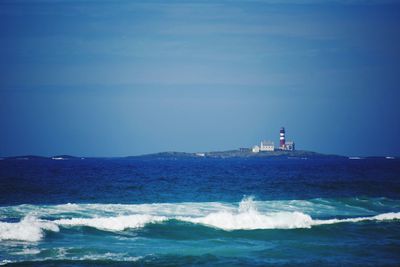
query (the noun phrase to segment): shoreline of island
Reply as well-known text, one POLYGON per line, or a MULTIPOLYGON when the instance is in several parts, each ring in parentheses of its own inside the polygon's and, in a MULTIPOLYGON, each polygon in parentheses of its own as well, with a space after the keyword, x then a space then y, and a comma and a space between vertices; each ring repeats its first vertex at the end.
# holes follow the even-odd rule
POLYGON ((255 153, 250 150, 238 149, 233 150, 202 152, 186 152, 170 151, 146 154, 130 156, 100 157, 83 157, 67 155, 44 156, 32 155, 13 156, 5 157, 0 157, 0 160, 52 160, 56 161, 65 160, 105 159, 208 159, 244 159, 259 158, 280 159, 284 158, 289 159, 347 159, 351 160, 370 159, 398 159, 398 156, 348 156, 333 154, 326 154, 312 151, 302 150, 292 150, 294 151, 282 150, 268 151, 255 153))

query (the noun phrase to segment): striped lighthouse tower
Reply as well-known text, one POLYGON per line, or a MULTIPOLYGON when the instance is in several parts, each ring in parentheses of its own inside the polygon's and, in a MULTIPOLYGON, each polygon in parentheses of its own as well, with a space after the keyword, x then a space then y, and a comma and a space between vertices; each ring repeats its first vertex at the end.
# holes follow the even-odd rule
POLYGON ((281 127, 280 132, 280 147, 281 149, 285 149, 285 128, 283 127, 281 127))

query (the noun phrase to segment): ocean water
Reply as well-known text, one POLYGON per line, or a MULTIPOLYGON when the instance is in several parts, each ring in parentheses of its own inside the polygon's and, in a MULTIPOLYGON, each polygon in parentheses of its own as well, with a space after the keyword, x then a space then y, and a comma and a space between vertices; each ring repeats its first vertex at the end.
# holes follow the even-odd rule
POLYGON ((297 158, 274 158, 223 159, 145 158, 48 160, 0 160, 0 265, 13 266, 299 266, 400 266, 400 160, 379 158, 354 160, 339 158, 295 159, 297 158))

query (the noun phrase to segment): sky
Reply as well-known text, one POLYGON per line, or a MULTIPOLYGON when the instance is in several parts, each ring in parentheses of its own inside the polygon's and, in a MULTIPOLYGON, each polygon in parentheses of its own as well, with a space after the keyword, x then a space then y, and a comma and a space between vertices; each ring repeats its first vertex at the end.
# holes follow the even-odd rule
POLYGON ((38 0, 0 0, 0 157, 31 154, 47 156, 65 154, 81 156, 125 156, 167 151, 193 152, 227 150, 253 146, 263 140, 271 140, 278 144, 280 127, 285 126, 287 139, 295 141, 297 149, 352 156, 400 156, 400 90, 400 1, 362 0, 308 0, 190 1, 38 0))

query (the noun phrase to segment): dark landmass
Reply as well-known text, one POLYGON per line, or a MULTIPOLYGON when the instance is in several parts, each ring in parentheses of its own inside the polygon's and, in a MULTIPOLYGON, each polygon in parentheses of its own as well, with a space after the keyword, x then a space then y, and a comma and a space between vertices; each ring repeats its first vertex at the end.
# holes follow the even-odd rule
POLYGON ((321 159, 328 158, 370 159, 394 159, 398 157, 373 156, 369 157, 351 157, 338 155, 317 153, 317 152, 303 150, 287 151, 282 151, 282 150, 254 153, 250 150, 246 149, 239 149, 235 150, 206 152, 191 153, 183 152, 163 152, 143 155, 122 157, 79 157, 68 155, 59 155, 48 157, 30 155, 7 157, 0 157, 0 160, 73 160, 96 159, 110 159, 114 158, 129 159, 186 159, 217 158, 222 159, 227 158, 256 158, 299 159, 321 159))
POLYGON ((1 158, 4 160, 39 160, 48 159, 48 157, 32 155, 23 155, 21 156, 17 156, 7 157, 1 158))
POLYGON ((340 158, 348 158, 344 156, 323 154, 315 152, 302 150, 288 151, 280 151, 282 150, 254 153, 252 151, 240 150, 230 150, 228 151, 200 152, 196 153, 176 152, 164 152, 144 155, 132 157, 126 157, 129 158, 192 158, 266 158, 270 157, 289 158, 333 158, 331 157, 340 158))
POLYGON ((24 155, 22 156, 18 156, 6 157, 0 158, 0 159, 5 160, 76 160, 74 159, 79 160, 84 158, 68 155, 58 155, 49 157, 32 155, 24 155))

